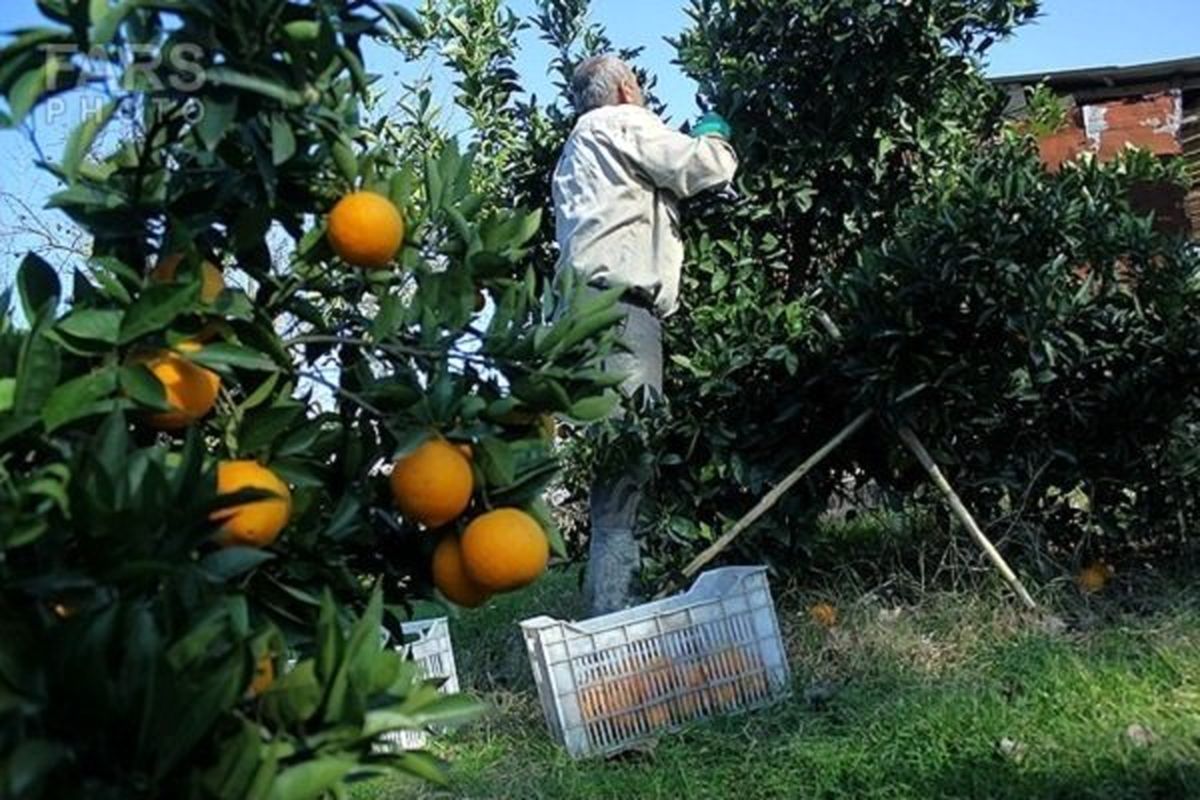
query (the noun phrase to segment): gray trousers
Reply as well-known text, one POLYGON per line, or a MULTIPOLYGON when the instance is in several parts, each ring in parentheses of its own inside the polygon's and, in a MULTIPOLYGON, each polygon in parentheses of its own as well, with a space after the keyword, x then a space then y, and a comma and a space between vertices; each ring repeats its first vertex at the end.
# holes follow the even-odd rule
MULTIPOLYGON (((589 555, 583 588, 585 608, 590 617, 629 607, 634 598, 634 587, 640 565, 639 548, 636 533, 639 506, 644 495, 644 488, 632 465, 630 469, 612 469, 592 484, 590 496, 590 532, 589 555)), ((652 397, 660 396, 663 388, 663 360, 661 323, 650 310, 622 303, 627 315, 620 336, 631 352, 616 353, 605 361, 605 369, 630 375, 620 388, 629 397, 643 387, 650 388, 652 397)))

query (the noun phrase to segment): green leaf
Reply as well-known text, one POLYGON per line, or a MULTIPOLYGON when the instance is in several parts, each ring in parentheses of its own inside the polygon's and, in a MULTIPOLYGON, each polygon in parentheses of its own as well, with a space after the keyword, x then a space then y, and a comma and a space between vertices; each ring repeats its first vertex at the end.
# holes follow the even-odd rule
POLYGON ((280 379, 280 373, 276 372, 268 375, 240 405, 240 409, 243 413, 253 410, 267 402, 271 397, 280 379))
POLYGON ((484 473, 488 484, 494 486, 509 486, 515 479, 515 465, 512 451, 506 442, 494 437, 486 437, 481 440, 477 458, 477 462, 484 473))
POLYGON ((396 331, 403 319, 405 304, 397 295, 389 294, 380 299, 378 312, 371 325, 370 331, 373 339, 380 342, 384 341, 396 331))
POLYGON ((353 494, 345 493, 341 498, 332 514, 324 535, 335 540, 340 540, 359 530, 362 523, 366 518, 363 512, 363 502, 353 494))
POLYGON ((528 512, 535 517, 544 530, 549 541, 552 553, 562 558, 568 558, 569 554, 560 529, 544 498, 539 497, 529 504, 528 512))
POLYGON ((337 49, 337 54, 350 73, 350 77, 356 92, 361 96, 367 96, 370 90, 370 83, 362 62, 356 54, 348 48, 342 47, 337 49))
POLYGON ((111 397, 117 387, 117 370, 110 367, 85 375, 62 384, 54 390, 45 403, 41 413, 43 422, 48 432, 52 432, 58 428, 82 417, 111 410, 112 408, 98 405, 99 401, 111 397))
POLYGON ((263 698, 263 704, 265 713, 289 726, 309 720, 319 708, 323 691, 316 679, 314 661, 307 658, 278 679, 270 688, 263 698))
POLYGON ((371 1, 369 5, 381 12, 398 33, 405 31, 419 39, 427 38, 427 32, 421 18, 415 13, 406 7, 393 3, 371 1))
MULTIPOLYGON (((218 718, 227 713, 243 692, 245 686, 240 679, 245 675, 242 660, 238 653, 234 652, 211 666, 206 665, 202 677, 188 687, 187 702, 177 703, 161 716, 163 728, 158 734, 162 741, 157 761, 155 779, 159 780, 211 732, 218 718)), ((227 630, 222 635, 227 638, 231 635, 227 630)))
POLYGON ((115 309, 79 309, 57 322, 56 329, 75 338, 87 341, 114 344, 118 341, 122 319, 125 312, 115 309))
POLYGON ((218 90, 207 95, 203 100, 203 114, 194 129, 202 144, 210 151, 214 151, 232 128, 238 109, 238 96, 230 91, 222 91, 218 90))
POLYGON ((215 797, 251 798, 248 789, 265 756, 264 748, 255 725, 244 719, 237 734, 223 739, 219 742, 220 754, 216 765, 206 771, 203 779, 206 789, 215 797))
POLYGON ((218 582, 224 582, 240 576, 275 558, 272 553, 257 548, 237 547, 227 547, 206 556, 200 561, 200 568, 218 582))
POLYGON ((23 311, 28 322, 32 325, 45 313, 53 313, 57 307, 60 300, 62 288, 58 275, 52 266, 41 257, 33 253, 28 253, 19 267, 16 280, 23 311))
POLYGON ((207 68, 205 74, 208 81, 217 86, 226 86, 258 94, 277 101, 288 107, 300 107, 305 103, 301 93, 273 79, 247 74, 221 65, 207 68))
POLYGON ((497 225, 488 226, 488 230, 484 233, 483 242, 485 249, 495 252, 518 249, 534 237, 540 228, 542 213, 540 209, 530 212, 514 212, 497 225))
POLYGON ((377 583, 366 608, 354 624, 346 641, 341 662, 329 683, 324 718, 325 723, 337 723, 348 713, 362 713, 366 710, 359 690, 366 683, 365 668, 371 655, 381 651, 380 631, 382 622, 382 594, 381 583, 377 583))
POLYGON ((59 57, 47 57, 37 62, 37 66, 29 70, 15 82, 8 92, 10 126, 20 125, 44 95, 55 89, 61 90, 68 87, 61 86, 60 74, 63 70, 65 62, 59 57))
POLYGON ((428 214, 432 217, 436 216, 441 209, 445 182, 440 170, 439 163, 431 156, 427 156, 425 167, 426 191, 426 199, 428 207, 428 214))
POLYGON ((268 800, 318 800, 328 791, 337 784, 357 766, 356 761, 346 758, 323 757, 284 769, 276 778, 271 788, 268 800))
POLYGON ((274 450, 276 456, 281 458, 309 456, 314 450, 314 446, 325 431, 325 426, 320 420, 314 420, 290 432, 281 440, 276 442, 274 450))
POLYGON ((387 195, 396 207, 402 211, 407 208, 411 197, 414 178, 414 172, 412 162, 407 162, 392 175, 389 182, 387 195))
POLYGON ((199 352, 188 354, 189 359, 207 367, 218 369, 231 367, 257 371, 276 372, 280 369, 270 358, 256 351, 240 346, 227 343, 206 344, 199 352))
POLYGON ((169 411, 170 407, 167 401, 165 390, 162 384, 144 364, 131 364, 119 368, 119 381, 122 391, 137 403, 150 409, 158 411, 169 411))
POLYGON ((180 453, 170 480, 172 495, 178 496, 185 491, 202 494, 200 499, 204 499, 215 491, 215 477, 211 472, 205 473, 204 468, 205 447, 202 435, 197 428, 191 427, 186 434, 183 448, 180 453))
POLYGON ((308 488, 323 488, 328 484, 321 471, 310 461, 281 458, 272 462, 272 468, 283 480, 299 489, 308 488))
POLYGON ((245 416, 238 432, 238 449, 244 455, 249 455, 269 446, 304 419, 304 406, 296 404, 278 406, 258 409, 245 416))
POLYGON ((321 23, 315 20, 303 19, 297 19, 284 25, 284 33, 294 44, 310 46, 319 39, 321 32, 321 23))
POLYGON ((296 154, 297 142, 291 126, 287 119, 281 115, 273 115, 271 119, 272 162, 277 166, 281 165, 290 160, 296 154))
POLYGON ((128 309, 122 322, 118 343, 125 344, 147 334, 161 330, 169 326, 177 317, 197 304, 200 296, 200 281, 196 280, 189 284, 168 284, 154 285, 146 288, 128 309))
POLYGON ((16 382, 15 378, 2 378, 0 381, 0 413, 5 413, 12 409, 14 401, 16 382))
POLYGON ((357 179, 359 168, 357 158, 351 145, 344 137, 339 137, 332 147, 332 156, 339 172, 346 181, 351 184, 357 179))
POLYGON ((603 395, 585 398, 575 402, 571 407, 568 414, 573 420, 584 423, 597 421, 609 417, 620 402, 620 396, 614 392, 608 392, 603 395))
POLYGON ((93 47, 107 45, 112 42, 121 24, 125 19, 137 6, 146 4, 141 0, 123 0, 116 6, 109 8, 107 2, 102 3, 103 13, 92 15, 91 43, 93 47))
POLYGON ((431 695, 431 702, 420 704, 413 708, 407 702, 399 709, 380 709, 367 713, 364 724, 364 733, 369 736, 397 729, 421 729, 429 726, 452 727, 472 721, 482 715, 486 708, 479 700, 464 694, 445 695, 437 693, 431 695))
POLYGON ((89 153, 99 133, 107 126, 117 107, 116 102, 109 102, 97 113, 88 113, 81 124, 72 131, 64 150, 61 167, 68 181, 74 183, 78 178, 80 169, 89 153))
POLYGON ((119 411, 115 411, 104 420, 92 442, 91 453, 109 475, 122 475, 123 468, 127 468, 130 443, 125 415, 119 411))
POLYGON ((33 428, 39 423, 40 419, 36 414, 27 414, 25 415, 6 415, 0 418, 0 444, 3 444, 33 428))
POLYGON ((68 749, 55 742, 39 739, 30 739, 18 744, 7 754, 0 772, 4 779, 3 787, 5 796, 14 798, 40 795, 37 789, 49 773, 70 755, 68 749))
POLYGON ((398 768, 414 776, 426 781, 444 786, 447 782, 445 765, 435 757, 428 753, 420 751, 408 751, 399 759, 398 768))
MULTIPOLYGON (((322 683, 327 684, 331 682, 342 659, 342 639, 338 624, 337 607, 328 588, 322 592, 316 630, 316 654, 315 665, 317 678, 322 683)), ((335 719, 340 718, 340 707, 330 715, 335 719)))
POLYGON ((26 339, 19 356, 13 404, 13 411, 17 416, 40 415, 43 405, 58 384, 61 368, 62 354, 58 345, 36 328, 26 339))

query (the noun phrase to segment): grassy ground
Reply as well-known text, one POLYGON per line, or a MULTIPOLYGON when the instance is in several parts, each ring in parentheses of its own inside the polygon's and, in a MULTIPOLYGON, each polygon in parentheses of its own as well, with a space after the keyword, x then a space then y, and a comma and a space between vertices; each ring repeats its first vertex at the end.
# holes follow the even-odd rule
POLYGON ((951 594, 926 596, 919 606, 896 606, 872 593, 817 597, 785 590, 778 599, 794 675, 794 697, 768 710, 706 723, 664 738, 647 751, 609 761, 573 762, 548 740, 514 622, 535 613, 573 614, 575 575, 561 572, 523 594, 501 600, 454 622, 455 645, 465 686, 479 689, 495 709, 485 721, 440 741, 436 752, 452 761, 450 787, 438 790, 411 784, 370 783, 357 789, 356 800, 397 798, 671 798, 1082 798, 1200 798, 1200 594, 1178 586, 1134 593, 1116 588, 1099 599, 1085 601, 1066 591, 1054 602, 1056 614, 1026 617, 1001 598, 951 594), (840 624, 828 631, 809 621, 803 610, 816 599, 833 601, 840 609, 840 624))

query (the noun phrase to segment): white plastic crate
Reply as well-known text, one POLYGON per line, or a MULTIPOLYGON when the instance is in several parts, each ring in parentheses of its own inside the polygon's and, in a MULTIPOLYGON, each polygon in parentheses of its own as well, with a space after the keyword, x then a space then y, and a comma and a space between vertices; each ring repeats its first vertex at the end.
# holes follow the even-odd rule
POLYGON ((572 624, 541 615, 521 623, 544 713, 552 735, 574 757, 608 755, 624 750, 637 742, 697 719, 761 707, 790 693, 790 672, 764 567, 727 567, 704 572, 687 592, 627 610, 572 624))
MULTIPOLYGON (((397 646, 397 650, 412 657, 416 663, 421 677, 428 679, 445 679, 439 690, 444 693, 456 693, 459 689, 458 678, 447 618, 436 618, 402 623, 402 630, 406 638, 416 636, 415 641, 397 646)), ((427 744, 428 734, 424 731, 401 730, 388 733, 381 738, 387 743, 381 746, 389 751, 422 749, 427 744)))

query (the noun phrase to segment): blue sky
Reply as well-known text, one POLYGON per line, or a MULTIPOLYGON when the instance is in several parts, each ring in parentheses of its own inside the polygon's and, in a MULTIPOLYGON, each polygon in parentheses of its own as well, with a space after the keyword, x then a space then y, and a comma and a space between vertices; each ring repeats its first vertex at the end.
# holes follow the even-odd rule
MULTIPOLYGON (((987 70, 994 75, 1047 71, 1074 67, 1134 63, 1200 55, 1200 0, 1043 0, 1043 17, 994 49, 987 70)), ((659 76, 659 93, 668 103, 670 114, 677 124, 694 113, 693 88, 672 63, 673 49, 663 40, 686 26, 685 0, 592 0, 594 17, 606 26, 613 41, 620 46, 645 45, 643 64, 659 76)), ((0 190, 17 191, 31 206, 38 207, 54 186, 53 181, 32 167, 33 151, 20 132, 0 131, 0 190)), ((544 97, 551 93, 550 79, 543 73, 550 51, 531 33, 526 33, 518 66, 527 87, 544 97)), ((2 0, 0 31, 38 23, 34 0, 2 0)), ((64 141, 70 125, 63 121, 39 127, 39 138, 49 153, 54 153, 64 141)), ((9 283, 15 264, 0 249, 0 286, 9 283)), ((14 221, 14 210, 0 202, 0 239, 14 221)), ((367 65, 386 76, 401 66, 384 60, 367 65)), ((533 7, 534 0, 510 0, 515 11, 526 14, 533 7)), ((448 100, 448 91, 442 90, 442 100, 448 100)))

